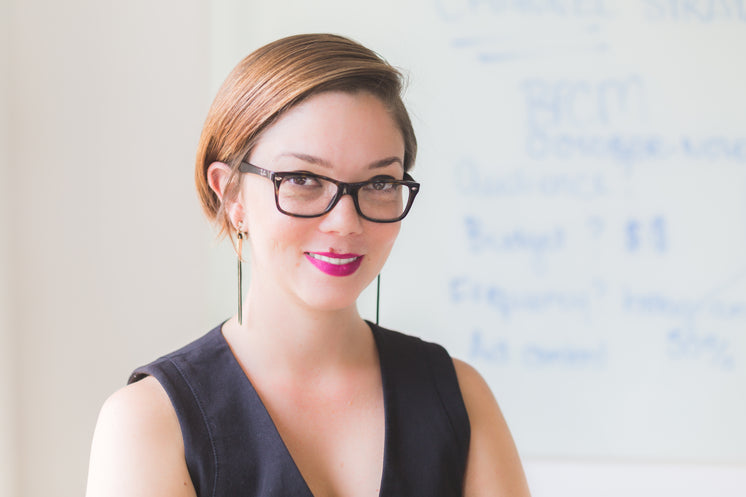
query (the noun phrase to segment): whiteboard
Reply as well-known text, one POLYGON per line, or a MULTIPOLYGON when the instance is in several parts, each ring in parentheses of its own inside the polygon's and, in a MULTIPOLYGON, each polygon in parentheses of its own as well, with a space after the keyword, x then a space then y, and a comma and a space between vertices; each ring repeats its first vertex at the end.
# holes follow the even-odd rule
MULTIPOLYGON (((213 87, 248 52, 278 37, 301 32, 332 32, 347 35, 374 49, 409 75, 407 100, 421 147, 413 175, 423 187, 382 276, 381 324, 443 344, 455 356, 469 361, 487 378, 500 403, 523 456, 715 463, 746 463, 746 229, 746 1, 491 0, 261 2, 220 0, 213 5, 213 87)), ((374 317, 375 294, 367 290, 358 303, 365 316, 374 317)), ((233 305, 232 284, 220 282, 215 300, 233 305)), ((233 267, 222 253, 215 266, 233 267)))

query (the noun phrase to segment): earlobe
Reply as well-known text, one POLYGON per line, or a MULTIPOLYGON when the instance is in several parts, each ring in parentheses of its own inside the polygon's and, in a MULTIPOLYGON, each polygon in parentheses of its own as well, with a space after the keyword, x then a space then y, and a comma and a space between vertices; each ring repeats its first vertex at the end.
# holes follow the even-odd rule
POLYGON ((238 201, 232 201, 225 206, 226 212, 229 218, 234 229, 242 233, 246 233, 244 218, 245 213, 242 204, 238 201))

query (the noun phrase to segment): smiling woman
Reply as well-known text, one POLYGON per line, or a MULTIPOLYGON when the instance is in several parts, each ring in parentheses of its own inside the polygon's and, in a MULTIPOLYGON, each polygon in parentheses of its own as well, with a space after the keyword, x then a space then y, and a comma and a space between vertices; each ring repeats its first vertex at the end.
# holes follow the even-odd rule
POLYGON ((207 214, 230 236, 237 238, 238 259, 243 239, 251 245, 251 282, 238 313, 198 340, 133 372, 129 385, 112 395, 101 410, 92 449, 87 497, 130 495, 161 496, 470 496, 529 495, 512 439, 490 390, 474 369, 450 357, 443 347, 365 322, 357 312, 356 299, 382 269, 420 186, 409 174, 416 154, 416 138, 402 100, 400 74, 372 51, 346 38, 330 35, 301 35, 279 40, 254 52, 237 66, 218 93, 205 125, 197 161, 197 186, 207 214))
MULTIPOLYGON (((221 193, 233 170, 226 163, 214 162, 208 169, 208 180, 216 192, 223 197, 224 208, 233 227, 245 226, 251 246, 252 278, 248 295, 261 294, 263 298, 249 298, 241 321, 257 319, 257 313, 250 308, 260 301, 263 311, 268 309, 267 295, 276 295, 281 308, 292 301, 309 310, 316 308, 353 311, 357 297, 380 271, 392 247, 399 230, 399 223, 393 222, 401 218, 401 211, 384 222, 370 222, 358 213, 356 207, 365 196, 358 187, 365 188, 367 182, 402 181, 404 148, 401 132, 380 99, 366 91, 346 92, 328 91, 310 97, 287 111, 266 129, 248 155, 247 162, 265 165, 271 169, 268 175, 274 179, 274 186, 261 175, 244 175, 233 200, 227 198, 221 193), (323 182, 337 187, 333 195, 298 193, 299 188, 317 190, 321 172, 336 177, 323 182), (353 258, 347 265, 330 264, 317 256, 342 260, 353 258), (341 274, 348 278, 329 280, 327 276, 341 274)), ((382 199, 375 204, 387 204, 382 199)))

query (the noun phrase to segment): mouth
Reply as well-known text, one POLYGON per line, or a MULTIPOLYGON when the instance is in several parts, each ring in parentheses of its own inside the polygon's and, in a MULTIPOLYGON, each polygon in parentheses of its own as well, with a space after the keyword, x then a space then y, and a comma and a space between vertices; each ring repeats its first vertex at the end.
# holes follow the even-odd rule
POLYGON ((353 254, 339 254, 311 252, 305 252, 304 254, 309 261, 317 268, 326 274, 333 276, 347 276, 353 274, 359 267, 363 259, 363 255, 353 254))

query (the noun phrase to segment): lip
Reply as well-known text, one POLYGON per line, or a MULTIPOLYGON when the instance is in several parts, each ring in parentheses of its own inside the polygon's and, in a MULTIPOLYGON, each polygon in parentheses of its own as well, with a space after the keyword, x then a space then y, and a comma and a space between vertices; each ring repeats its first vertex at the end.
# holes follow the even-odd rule
POLYGON ((359 267, 363 259, 362 255, 351 253, 342 254, 325 252, 305 252, 306 258, 317 268, 326 274, 333 276, 347 276, 353 274, 359 267))

